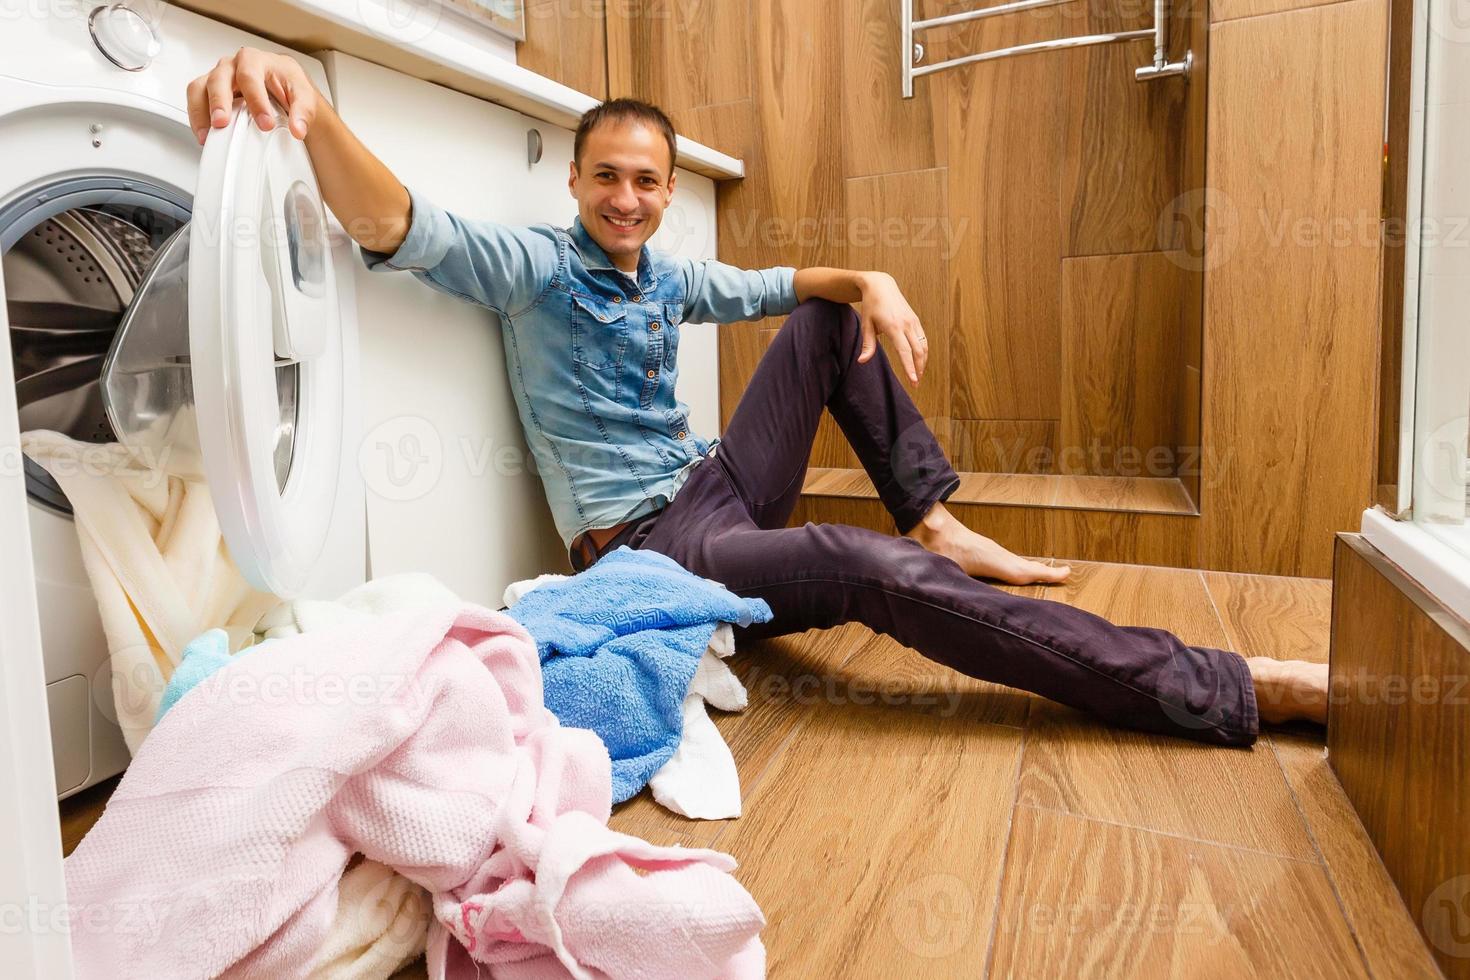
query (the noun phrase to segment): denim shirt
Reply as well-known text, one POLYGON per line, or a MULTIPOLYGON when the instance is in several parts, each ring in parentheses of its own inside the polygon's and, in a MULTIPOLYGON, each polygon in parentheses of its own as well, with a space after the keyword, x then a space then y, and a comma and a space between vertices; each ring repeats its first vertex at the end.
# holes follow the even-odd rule
POLYGON ((714 452, 719 440, 707 441, 690 430, 687 404, 674 398, 680 327, 685 321, 722 323, 788 314, 796 305, 793 267, 745 270, 715 261, 682 258, 643 247, 636 278, 618 270, 577 219, 569 230, 546 225, 515 227, 452 215, 411 188, 412 220, 406 239, 392 255, 362 250, 367 267, 409 271, 434 288, 494 311, 501 323, 509 380, 527 442, 565 546, 585 530, 612 526, 654 510, 672 500, 694 464, 714 452))

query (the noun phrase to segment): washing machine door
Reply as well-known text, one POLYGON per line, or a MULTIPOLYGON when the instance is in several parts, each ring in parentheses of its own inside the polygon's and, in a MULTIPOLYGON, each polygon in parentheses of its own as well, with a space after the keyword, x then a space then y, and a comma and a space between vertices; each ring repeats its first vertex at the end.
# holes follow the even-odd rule
POLYGON ((211 131, 203 150, 189 235, 188 300, 191 375, 203 466, 226 543, 242 574, 255 586, 288 598, 299 594, 324 549, 344 463, 344 329, 333 271, 331 229, 305 145, 289 133, 283 113, 272 131, 262 133, 242 104, 237 106, 230 127, 211 131))

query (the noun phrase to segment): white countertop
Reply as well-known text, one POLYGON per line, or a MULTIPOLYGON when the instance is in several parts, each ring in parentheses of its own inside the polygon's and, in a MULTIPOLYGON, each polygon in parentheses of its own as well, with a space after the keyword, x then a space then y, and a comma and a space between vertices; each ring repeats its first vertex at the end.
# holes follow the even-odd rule
MULTIPOLYGON (((552 124, 573 129, 581 114, 598 103, 597 99, 518 66, 505 56, 512 42, 451 7, 439 5, 435 0, 240 0, 173 0, 176 4, 306 52, 329 48, 488 100, 552 124)), ((718 180, 743 177, 743 161, 679 135, 677 165, 718 180)))

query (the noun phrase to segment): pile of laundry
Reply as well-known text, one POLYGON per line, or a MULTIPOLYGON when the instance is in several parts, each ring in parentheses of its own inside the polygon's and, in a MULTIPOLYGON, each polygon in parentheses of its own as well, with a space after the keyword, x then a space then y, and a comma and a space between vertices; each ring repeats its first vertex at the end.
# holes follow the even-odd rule
POLYGON ((704 707, 744 708, 746 692, 722 661, 734 651, 733 628, 771 619, 764 601, 740 598, 657 553, 619 549, 576 577, 546 575, 510 586, 501 612, 466 603, 427 575, 393 576, 368 583, 337 599, 265 604, 228 566, 217 537, 174 568, 168 554, 184 505, 210 514, 207 498, 148 497, 121 480, 114 493, 96 485, 76 493, 78 525, 94 589, 112 602, 108 636, 128 643, 164 686, 145 694, 115 689, 136 707, 127 720, 133 760, 100 819, 65 862, 72 943, 79 976, 386 978, 424 954, 431 978, 764 977, 763 915, 734 876, 735 859, 714 850, 657 846, 607 827, 612 806, 651 784, 655 797, 678 813, 713 818, 740 814, 734 762, 704 707), (177 602, 161 607, 172 630, 159 636, 132 598, 142 575, 162 575, 187 592, 180 568, 208 572, 210 614, 229 628, 206 630, 179 648, 178 635, 201 609, 177 602))

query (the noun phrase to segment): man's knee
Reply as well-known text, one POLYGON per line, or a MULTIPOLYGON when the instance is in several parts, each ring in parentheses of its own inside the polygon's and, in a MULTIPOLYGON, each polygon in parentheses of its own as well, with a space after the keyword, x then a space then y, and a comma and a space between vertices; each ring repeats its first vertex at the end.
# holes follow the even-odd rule
POLYGON ((782 329, 798 344, 834 347, 840 355, 855 353, 860 337, 860 321, 852 305, 814 297, 801 302, 788 317, 782 329))

